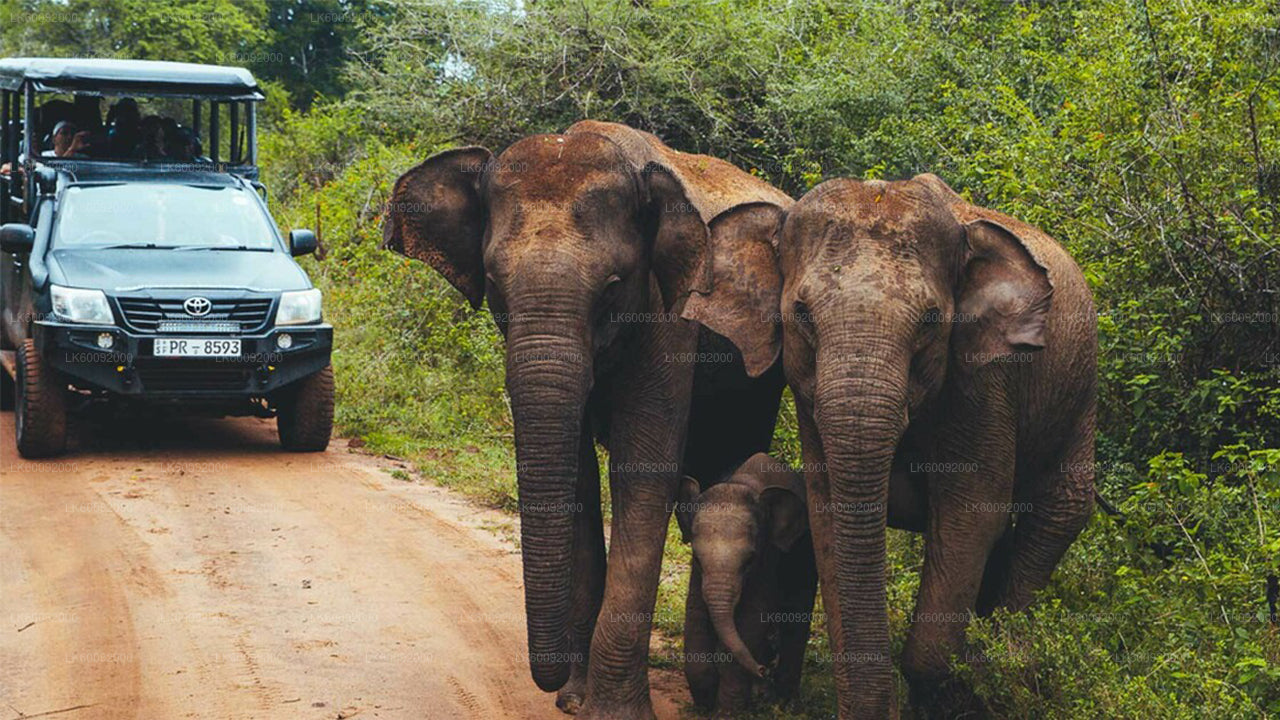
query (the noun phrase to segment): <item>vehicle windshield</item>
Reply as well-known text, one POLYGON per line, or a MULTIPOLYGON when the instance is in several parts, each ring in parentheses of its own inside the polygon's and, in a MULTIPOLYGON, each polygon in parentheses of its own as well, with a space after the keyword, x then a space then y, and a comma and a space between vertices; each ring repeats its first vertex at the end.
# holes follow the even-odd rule
POLYGON ((275 246, 274 231, 252 192, 237 187, 212 187, 151 183, 131 183, 97 186, 71 186, 63 193, 53 246, 64 248, 104 248, 124 246, 139 248, 257 250, 272 250, 275 246))

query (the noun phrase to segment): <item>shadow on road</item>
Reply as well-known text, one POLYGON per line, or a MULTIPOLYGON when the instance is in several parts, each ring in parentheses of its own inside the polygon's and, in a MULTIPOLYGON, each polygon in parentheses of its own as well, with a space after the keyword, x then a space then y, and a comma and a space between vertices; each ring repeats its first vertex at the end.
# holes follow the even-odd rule
POLYGON ((84 457, 97 457, 127 453, 165 452, 179 450, 203 456, 242 456, 249 454, 285 453, 280 447, 274 419, 189 417, 172 411, 154 411, 135 410, 116 412, 96 411, 79 414, 72 419, 72 433, 67 458, 84 457))

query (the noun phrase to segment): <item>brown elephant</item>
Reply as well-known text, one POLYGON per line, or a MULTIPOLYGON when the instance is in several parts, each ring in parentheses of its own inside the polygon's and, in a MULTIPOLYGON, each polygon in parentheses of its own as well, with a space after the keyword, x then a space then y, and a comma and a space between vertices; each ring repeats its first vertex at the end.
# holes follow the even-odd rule
POLYGON ((749 708, 758 685, 784 703, 798 694, 818 579, 808 524, 804 476, 767 454, 758 453, 730 473, 727 478, 704 490, 696 479, 686 476, 681 486, 675 511, 684 540, 692 544, 693 568, 685 625, 685 671, 694 702, 702 708, 714 708, 713 718, 732 717, 749 708), (766 669, 772 663, 771 683, 765 683, 766 669), (727 653, 733 661, 720 657, 727 653))
MULTIPOLYGON (((815 187, 787 212, 768 206, 737 207, 712 221, 714 235, 734 236, 746 229, 775 228, 777 252, 772 265, 753 252, 754 275, 781 284, 781 304, 743 312, 740 297, 713 292, 688 303, 685 314, 694 319, 771 315, 782 320, 784 369, 796 403, 809 496, 810 516, 830 634, 841 718, 885 718, 895 712, 886 599, 886 524, 925 533, 924 562, 916 609, 901 663, 916 703, 929 718, 981 711, 982 705, 950 673, 950 658, 962 651, 968 612, 988 613, 993 607, 1026 608, 1092 513, 1096 383, 1096 312, 1083 275, 1071 257, 1045 233, 1020 221, 967 203, 937 177, 926 173, 904 182, 832 180, 815 187)), ((770 323, 739 322, 718 327, 733 342, 765 358, 776 351, 777 334, 770 323)), ((741 248, 716 247, 717 261, 728 265, 741 248)))
MULTIPOLYGON (((495 157, 485 148, 467 147, 436 154, 397 179, 384 223, 384 246, 433 266, 478 309, 484 299, 506 341, 506 380, 514 423, 528 638, 532 676, 541 689, 558 692, 557 706, 589 717, 652 718, 647 672, 649 637, 665 534, 681 471, 717 475, 769 444, 784 383, 780 365, 751 378, 730 342, 678 316, 688 294, 742 281, 712 267, 708 220, 739 203, 760 203, 781 209, 793 203, 784 193, 721 160, 674 151, 650 134, 612 123, 582 121, 562 133, 525 137, 495 157), (608 563, 605 558, 595 440, 609 449, 613 517, 608 563)), ((731 247, 757 238, 725 237, 718 242, 731 247)))

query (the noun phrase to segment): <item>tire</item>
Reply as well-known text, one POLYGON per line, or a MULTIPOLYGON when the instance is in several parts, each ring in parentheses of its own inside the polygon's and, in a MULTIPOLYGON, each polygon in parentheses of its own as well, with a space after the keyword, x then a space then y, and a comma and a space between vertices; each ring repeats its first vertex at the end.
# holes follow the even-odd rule
POLYGON ((30 459, 54 457, 66 450, 67 422, 66 402, 67 396, 66 383, 60 380, 56 371, 45 364, 32 339, 26 339, 17 352, 17 371, 15 401, 15 436, 18 452, 22 457, 30 459))
POLYGON ((281 402, 277 411, 277 425, 281 444, 284 449, 295 452, 316 452, 325 450, 329 442, 333 424, 334 398, 334 383, 332 366, 326 367, 298 382, 281 402))

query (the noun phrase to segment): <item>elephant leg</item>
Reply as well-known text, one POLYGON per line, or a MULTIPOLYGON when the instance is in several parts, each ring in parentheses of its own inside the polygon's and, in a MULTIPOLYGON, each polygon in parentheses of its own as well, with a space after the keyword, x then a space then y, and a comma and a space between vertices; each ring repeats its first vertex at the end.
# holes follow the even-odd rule
POLYGON ((956 412, 940 429, 933 461, 928 467, 928 520, 925 534, 924 561, 915 611, 903 656, 903 671, 911 687, 913 698, 927 717, 955 717, 982 712, 981 702, 951 673, 950 657, 963 654, 966 624, 977 599, 987 559, 1008 524, 1008 511, 1013 495, 1015 438, 1013 414, 1008 402, 986 400, 974 405, 969 412, 956 412))
POLYGON ((693 373, 691 365, 669 362, 663 358, 692 356, 696 337, 683 328, 657 328, 629 357, 628 373, 613 386, 609 406, 613 408, 610 425, 610 486, 613 511, 603 605, 591 644, 586 701, 580 714, 589 719, 648 720, 654 717, 649 693, 648 652, 664 545, 681 471, 693 373))
POLYGON ((1008 574, 1014 553, 1014 527, 1010 521, 989 554, 984 570, 978 598, 975 605, 976 613, 979 617, 988 617, 998 604, 998 598, 1008 574))
POLYGON ((580 709, 585 699, 591 640, 602 603, 606 571, 606 563, 601 506, 598 460, 590 433, 584 429, 580 448, 579 473, 576 501, 579 510, 574 516, 573 573, 574 583, 571 600, 570 650, 572 659, 570 676, 566 684, 557 692, 556 705, 565 713, 574 714, 580 709))
POLYGON ((992 595, 992 606, 1018 611, 1025 609, 1032 601, 1036 593, 1048 585, 1052 573, 1069 547, 1086 525, 1093 511, 1094 495, 1094 455, 1093 432, 1081 433, 1076 437, 1061 463, 1031 480, 1025 510, 1018 503, 1019 515, 1014 528, 1011 553, 1007 570, 998 576, 998 584, 992 595))
POLYGON ((714 707, 717 695, 718 672, 714 656, 716 651, 717 639, 708 608, 701 592, 701 566, 695 557, 692 562, 685 612, 684 631, 684 670, 694 704, 705 711, 714 707))
MULTIPOLYGON (((654 717, 649 694, 647 659, 661 563, 671 504, 674 500, 678 478, 676 474, 657 477, 637 477, 622 472, 625 477, 611 481, 613 518, 603 605, 592 641, 588 670, 587 699, 581 714, 589 718, 650 719, 654 717)), ((613 460, 615 464, 636 462, 627 460, 613 460)))
POLYGON ((778 662, 774 677, 778 699, 784 703, 798 695, 806 648, 809 637, 817 586, 817 574, 813 555, 812 538, 806 533, 784 557, 778 573, 781 598, 779 605, 779 617, 775 619, 778 626, 778 662))

